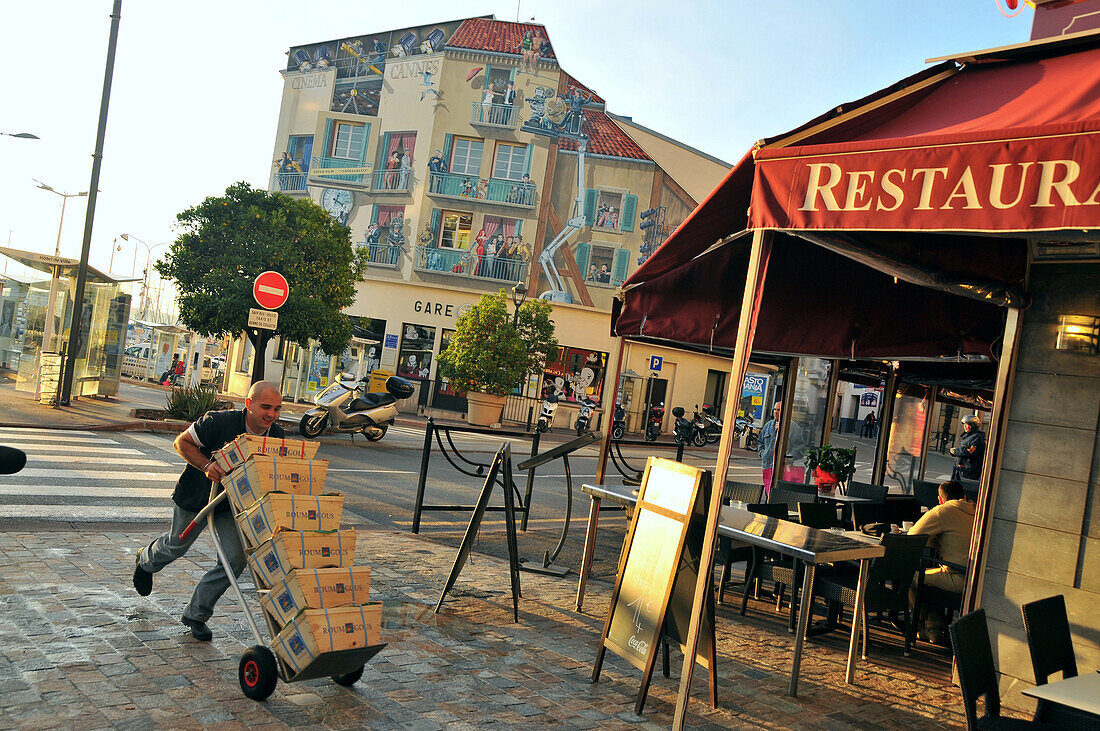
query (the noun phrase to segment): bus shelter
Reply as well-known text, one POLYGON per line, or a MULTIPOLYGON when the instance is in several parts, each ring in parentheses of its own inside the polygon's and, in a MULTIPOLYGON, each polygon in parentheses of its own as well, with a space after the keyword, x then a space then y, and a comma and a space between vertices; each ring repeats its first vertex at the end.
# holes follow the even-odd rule
POLYGON ((65 354, 71 346, 77 348, 73 385, 73 396, 109 396, 117 394, 130 309, 130 295, 121 290, 120 284, 134 279, 116 279, 89 266, 78 338, 72 337, 73 305, 79 260, 1 247, 0 253, 29 268, 49 274, 51 278, 26 283, 23 287, 7 289, 0 307, 0 321, 9 313, 10 317, 8 331, 9 366, 17 371, 15 389, 35 392, 38 400, 47 401, 56 399, 65 354))
MULTIPOLYGON (((724 422, 731 425, 749 359, 831 360, 833 373, 816 375, 835 382, 843 369, 886 381, 886 406, 902 406, 905 381, 943 390, 954 403, 990 407, 986 450, 963 607, 988 606, 1001 672, 1022 680, 1030 677, 1016 603, 1062 591, 1079 618, 1081 644, 1095 656, 1100 576, 1088 558, 1099 550, 1088 517, 1096 501, 1089 474, 1096 452, 1100 373, 1096 356, 1100 314, 1100 32, 1090 32, 949 58, 868 97, 843 105, 782 136, 762 140, 623 287, 612 313, 612 332, 624 338, 732 355, 724 422), (1040 452, 1046 434, 1070 439, 1080 453, 1060 449, 1058 462, 1040 452), (1048 572, 1032 567, 1027 552, 1043 555, 1048 572), (1057 378, 1068 373, 1077 377, 1069 394, 1057 378)), ((720 444, 714 484, 724 484, 732 445, 728 428, 720 444)), ((714 491, 704 555, 712 558, 721 490, 714 491)), ((703 591, 699 586, 686 657, 694 657, 703 591)), ((685 661, 676 720, 681 724, 693 668, 685 661)), ((889 459, 880 448, 875 473, 881 481, 889 459)), ((834 387, 821 384, 827 414, 834 387)))

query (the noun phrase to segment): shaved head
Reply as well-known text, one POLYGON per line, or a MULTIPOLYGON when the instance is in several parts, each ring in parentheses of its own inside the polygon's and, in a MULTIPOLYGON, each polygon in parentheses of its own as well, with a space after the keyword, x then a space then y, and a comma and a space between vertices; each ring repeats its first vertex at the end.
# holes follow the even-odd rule
POLYGON ((278 385, 270 381, 258 381, 252 385, 245 400, 246 420, 248 426, 253 433, 265 433, 270 426, 278 419, 282 405, 282 396, 278 385))
POLYGON ((281 393, 278 385, 271 381, 264 380, 253 383, 246 397, 250 400, 262 397, 268 395, 278 395, 281 401, 281 393))

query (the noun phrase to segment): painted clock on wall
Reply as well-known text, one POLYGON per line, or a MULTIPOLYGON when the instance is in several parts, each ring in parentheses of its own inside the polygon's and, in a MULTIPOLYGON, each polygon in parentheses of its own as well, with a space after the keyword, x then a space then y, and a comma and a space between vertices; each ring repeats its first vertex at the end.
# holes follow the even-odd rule
POLYGON ((347 225, 353 202, 352 194, 349 190, 331 188, 327 188, 322 192, 321 199, 321 206, 338 222, 343 225, 347 225))

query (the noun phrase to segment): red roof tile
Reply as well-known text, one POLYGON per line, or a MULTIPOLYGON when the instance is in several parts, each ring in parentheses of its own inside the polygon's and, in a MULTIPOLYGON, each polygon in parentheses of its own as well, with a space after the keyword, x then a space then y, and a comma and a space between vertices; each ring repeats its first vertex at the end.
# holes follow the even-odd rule
MULTIPOLYGON (((602 111, 586 107, 584 113, 586 118, 581 130, 589 136, 586 153, 642 160, 652 159, 602 111)), ((563 137, 558 140, 559 149, 568 150, 577 150, 577 143, 573 140, 563 137)))
MULTIPOLYGON (((484 18, 472 18, 463 21, 447 43, 447 47, 472 49, 520 55, 520 48, 524 35, 529 29, 532 33, 537 47, 540 39, 550 40, 545 26, 539 24, 517 23, 484 18)), ((548 58, 555 59, 552 46, 548 58)))
POLYGON ((562 81, 566 86, 566 91, 571 86, 575 86, 579 89, 587 94, 591 97, 590 103, 599 104, 605 104, 605 100, 592 90, 569 74, 563 71, 562 76, 562 81))

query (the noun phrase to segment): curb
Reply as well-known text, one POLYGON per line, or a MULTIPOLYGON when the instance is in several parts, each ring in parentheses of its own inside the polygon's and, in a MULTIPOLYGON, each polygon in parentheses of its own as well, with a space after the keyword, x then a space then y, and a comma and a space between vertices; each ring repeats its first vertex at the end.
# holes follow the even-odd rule
POLYGON ((7 428, 14 428, 52 430, 105 431, 110 432, 133 431, 145 431, 159 433, 178 433, 184 431, 189 424, 178 422, 169 422, 146 420, 136 420, 134 421, 116 422, 85 425, 77 424, 60 424, 24 423, 10 422, 0 423, 0 427, 7 428))

